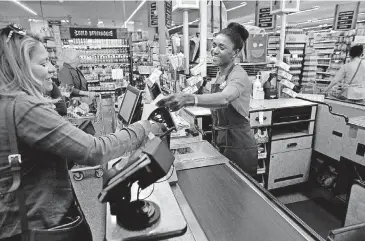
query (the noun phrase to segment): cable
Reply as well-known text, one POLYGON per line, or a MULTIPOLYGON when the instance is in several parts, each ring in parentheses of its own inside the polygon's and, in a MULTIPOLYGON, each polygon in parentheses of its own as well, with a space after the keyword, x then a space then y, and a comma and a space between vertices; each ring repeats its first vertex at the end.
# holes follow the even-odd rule
POLYGON ((167 181, 171 178, 173 174, 175 169, 174 164, 173 166, 172 164, 173 168, 169 177, 164 180, 158 181, 155 183, 161 183, 167 181))
POLYGON ((137 200, 139 200, 139 196, 141 191, 141 189, 142 188, 138 187, 137 194, 137 200))
POLYGON ((146 197, 142 199, 139 200, 145 200, 151 196, 154 191, 155 185, 156 184, 151 184, 153 185, 151 193, 146 197))
POLYGON ((361 176, 358 172, 356 167, 354 164, 354 169, 359 178, 362 183, 363 181, 363 180, 361 176))

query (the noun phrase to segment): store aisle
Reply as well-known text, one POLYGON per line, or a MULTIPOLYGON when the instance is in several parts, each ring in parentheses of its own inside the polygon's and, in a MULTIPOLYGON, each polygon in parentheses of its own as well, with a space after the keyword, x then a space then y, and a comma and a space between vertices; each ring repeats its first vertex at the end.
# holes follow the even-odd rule
POLYGON ((102 186, 102 178, 96 178, 93 176, 94 172, 90 171, 85 174, 84 180, 78 181, 74 181, 72 177, 72 172, 70 175, 74 188, 82 209, 84 213, 92 231, 94 241, 103 241, 105 234, 105 221, 106 209, 105 204, 98 203, 97 196, 101 190, 102 186))

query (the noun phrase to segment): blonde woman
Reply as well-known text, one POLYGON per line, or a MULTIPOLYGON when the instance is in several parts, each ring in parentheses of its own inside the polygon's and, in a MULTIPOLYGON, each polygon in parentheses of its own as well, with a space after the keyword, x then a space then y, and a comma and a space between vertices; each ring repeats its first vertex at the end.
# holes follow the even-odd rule
POLYGON ((27 223, 33 235, 36 229, 36 235, 29 239, 39 241, 48 240, 71 241, 75 240, 92 241, 92 236, 88 225, 78 207, 72 188, 68 173, 66 157, 80 164, 95 166, 139 148, 146 139, 151 131, 156 134, 161 133, 160 125, 152 125, 147 121, 140 121, 116 133, 97 138, 87 134, 60 117, 52 107, 54 100, 44 97, 42 93, 44 81, 49 80, 54 72, 54 68, 49 61, 47 49, 37 39, 25 33, 19 26, 11 25, 0 30, 0 114, 0 158, 0 241, 19 241, 29 232, 23 232, 21 223, 27 223), (14 173, 10 170, 8 157, 11 153, 10 129, 11 125, 7 125, 7 117, 14 116, 14 124, 19 153, 22 159, 21 168, 22 173, 21 177, 24 194, 24 198, 18 198, 15 192, 7 193, 12 186, 14 173), (59 228, 63 225, 68 226, 74 232, 66 237, 38 236, 42 232, 58 229, 50 235, 64 234, 64 229, 59 228), (20 205, 19 200, 25 200, 25 205, 20 205), (19 206, 26 207, 21 210, 19 206))
POLYGON ((72 87, 71 97, 88 97, 93 98, 98 93, 88 91, 87 85, 87 81, 84 76, 78 67, 80 63, 80 57, 79 59, 80 54, 78 50, 72 49, 64 49, 62 53, 62 59, 64 62, 63 66, 60 69, 58 78, 62 85, 66 85, 72 87))

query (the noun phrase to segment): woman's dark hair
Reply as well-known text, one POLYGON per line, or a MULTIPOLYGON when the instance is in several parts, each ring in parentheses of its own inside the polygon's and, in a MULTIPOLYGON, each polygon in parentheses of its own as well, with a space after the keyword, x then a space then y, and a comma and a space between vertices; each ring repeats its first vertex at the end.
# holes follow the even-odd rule
POLYGON ((356 46, 352 46, 349 51, 349 53, 350 57, 354 58, 356 57, 360 57, 363 53, 363 46, 361 45, 354 45, 356 46))
POLYGON ((232 22, 225 29, 221 30, 218 34, 223 34, 230 38, 234 45, 234 49, 239 49, 240 51, 243 47, 245 42, 249 36, 249 32, 247 31, 245 27, 238 23, 232 22))

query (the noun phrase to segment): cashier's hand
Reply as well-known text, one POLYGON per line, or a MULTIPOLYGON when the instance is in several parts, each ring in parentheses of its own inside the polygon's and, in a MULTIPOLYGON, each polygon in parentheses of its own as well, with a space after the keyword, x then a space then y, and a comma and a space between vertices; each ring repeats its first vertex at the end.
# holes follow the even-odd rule
POLYGON ((165 98, 157 102, 157 106, 160 107, 166 107, 170 109, 172 111, 177 111, 183 107, 189 105, 193 105, 194 103, 194 96, 190 94, 186 94, 178 93, 165 98))

